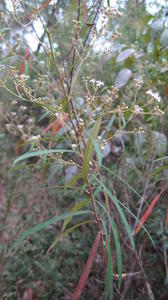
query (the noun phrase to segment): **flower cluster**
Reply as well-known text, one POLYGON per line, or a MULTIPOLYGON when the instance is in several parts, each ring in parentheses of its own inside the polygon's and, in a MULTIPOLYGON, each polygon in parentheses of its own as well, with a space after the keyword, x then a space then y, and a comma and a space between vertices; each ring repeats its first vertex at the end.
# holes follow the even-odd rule
POLYGON ((33 135, 28 138, 28 142, 39 141, 41 137, 40 135, 33 135))
POLYGON ((101 10, 101 17, 99 25, 99 33, 102 33, 104 30, 108 22, 108 19, 112 18, 114 16, 121 17, 122 15, 122 13, 118 11, 119 10, 113 7, 102 7, 101 10))
POLYGON ((5 69, 5 66, 4 65, 0 65, 0 72, 5 69))
POLYGON ((143 85, 143 81, 139 79, 134 79, 134 81, 136 89, 142 88, 140 87, 143 85))
POLYGON ((92 79, 91 78, 90 83, 92 83, 96 88, 100 88, 104 86, 104 82, 98 80, 92 79))
POLYGON ((111 7, 102 7, 101 10, 102 15, 105 16, 111 17, 115 16, 120 17, 123 15, 117 8, 111 7))
POLYGON ((136 114, 143 113, 144 112, 143 108, 138 105, 135 105, 134 108, 134 113, 136 114))
POLYGON ((158 92, 153 92, 152 90, 148 90, 147 92, 146 90, 146 94, 152 98, 153 99, 160 103, 161 102, 161 98, 158 92))

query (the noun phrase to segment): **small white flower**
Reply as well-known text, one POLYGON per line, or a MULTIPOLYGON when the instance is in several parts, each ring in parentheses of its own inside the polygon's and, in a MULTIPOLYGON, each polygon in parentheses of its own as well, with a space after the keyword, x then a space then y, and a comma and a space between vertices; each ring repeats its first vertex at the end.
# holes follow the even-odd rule
POLYGON ((15 100, 13 100, 12 103, 12 105, 17 105, 19 103, 15 100))
POLYGON ((95 84, 96 82, 96 80, 95 79, 91 79, 90 82, 91 83, 95 84))
POLYGON ((11 116, 14 117, 18 114, 15 112, 11 112, 11 116))
POLYGON ((96 81, 96 86, 99 88, 105 85, 104 84, 102 81, 101 81, 96 81))
POLYGON ((30 124, 34 123, 34 119, 33 118, 29 118, 27 122, 30 124))
POLYGON ((32 136, 31 135, 28 139, 29 142, 33 141, 37 141, 42 137, 39 135, 34 136, 36 135, 32 136))
POLYGON ((23 129, 24 126, 20 124, 18 124, 17 127, 19 129, 23 129))
POLYGON ((20 106, 20 110, 22 111, 26 111, 27 109, 27 107, 25 106, 20 106))
POLYGON ((153 92, 152 90, 148 90, 146 93, 146 94, 158 102, 161 102, 161 98, 158 92, 153 92))
POLYGON ((28 75, 23 74, 21 75, 20 76, 21 79, 26 81, 27 80, 31 77, 28 75))
POLYGON ((134 107, 135 111, 135 113, 139 113, 143 112, 143 110, 139 105, 135 105, 134 107))
POLYGON ((11 126, 11 124, 6 124, 7 131, 8 130, 10 130, 11 126))
POLYGON ((143 81, 139 79, 134 79, 135 84, 136 88, 140 88, 143 84, 143 81))

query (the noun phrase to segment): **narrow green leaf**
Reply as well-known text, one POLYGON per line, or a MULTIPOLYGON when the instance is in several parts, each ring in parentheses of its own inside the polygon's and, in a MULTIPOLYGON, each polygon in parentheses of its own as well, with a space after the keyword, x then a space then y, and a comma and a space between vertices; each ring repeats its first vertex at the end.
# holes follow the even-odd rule
POLYGON ((102 168, 104 168, 106 170, 115 177, 117 178, 122 182, 131 190, 141 199, 141 195, 133 188, 121 177, 116 173, 103 165, 102 164, 102 168))
POLYGON ((10 28, 6 28, 8 27, 0 29, 0 33, 3 34, 4 34, 8 31, 10 31, 10 28))
POLYGON ((109 298, 111 300, 113 300, 113 266, 111 252, 110 246, 110 242, 109 238, 108 233, 105 222, 102 219, 102 222, 104 230, 106 236, 107 246, 107 250, 108 264, 106 278, 106 283, 104 292, 105 294, 107 290, 110 285, 109 298))
POLYGON ((102 165, 102 155, 99 144, 98 144, 97 140, 93 139, 91 135, 88 134, 88 135, 91 139, 95 150, 96 152, 98 163, 100 169, 102 165))
MULTIPOLYGON (((90 203, 90 200, 85 200, 81 201, 82 202, 76 204, 72 209, 71 211, 72 213, 75 212, 79 211, 79 210, 90 203)), ((62 232, 66 231, 65 230, 65 229, 71 220, 72 218, 72 216, 67 217, 64 221, 63 227, 62 228, 62 232)))
POLYGON ((54 224, 59 221, 66 219, 66 218, 80 215, 85 214, 87 214, 91 211, 80 211, 76 212, 71 212, 65 213, 59 216, 56 216, 35 226, 27 230, 20 235, 21 236, 17 238, 15 242, 10 245, 9 244, 9 249, 13 249, 15 247, 21 242, 27 238, 31 235, 33 235, 37 232, 43 229, 45 229, 51 225, 54 224))
POLYGON ((48 112, 44 112, 37 121, 37 123, 38 123, 45 118, 51 114, 48 112))
POLYGON ((76 6, 76 0, 72 0, 70 8, 69 15, 71 16, 75 10, 76 6))
POLYGON ((94 222, 91 220, 87 220, 82 222, 81 222, 71 227, 65 231, 60 233, 57 237, 56 239, 52 244, 47 251, 48 254, 54 246, 55 247, 57 243, 67 237, 69 233, 70 234, 71 233, 78 228, 83 225, 88 224, 94 222))
POLYGON ((29 67, 28 62, 29 61, 25 60, 25 75, 28 75, 29 73, 29 67))
POLYGON ((168 156, 165 156, 154 160, 154 162, 156 162, 168 159, 168 156))
POLYGON ((1 63, 2 65, 10 60, 14 55, 10 55, 12 56, 8 56, 4 58, 4 59, 0 61, 0 65, 1 63))
POLYGON ((109 220, 110 225, 113 232, 115 243, 116 250, 117 256, 117 262, 119 278, 119 288, 120 288, 122 280, 122 259, 120 243, 119 237, 116 226, 111 216, 108 212, 106 208, 99 202, 98 201, 99 206, 101 206, 107 215, 109 220))
POLYGON ((63 153, 61 152, 66 153, 73 152, 72 150, 56 149, 55 150, 51 149, 52 150, 43 150, 32 152, 28 152, 18 157, 18 158, 14 160, 13 165, 14 165, 19 162, 26 159, 37 156, 47 156, 48 154, 55 153, 63 153))
POLYGON ((51 68, 51 53, 49 51, 48 56, 48 72, 50 72, 51 68))
POLYGON ((92 129, 90 136, 88 140, 88 143, 85 152, 83 161, 82 170, 83 177, 86 183, 88 182, 88 176, 89 166, 93 153, 94 148, 93 141, 94 139, 95 141, 98 135, 101 123, 101 117, 97 119, 95 124, 92 129))
POLYGON ((107 5, 110 6, 110 0, 107 0, 107 5))
POLYGON ((127 232, 132 246, 135 251, 135 244, 131 230, 124 213, 119 204, 119 202, 106 186, 105 187, 104 183, 95 177, 96 181, 100 184, 101 184, 104 190, 109 196, 110 198, 114 203, 118 211, 125 226, 125 228, 127 232))
MULTIPOLYGON (((136 214, 132 213, 130 209, 123 203, 119 200, 117 200, 120 205, 125 208, 128 213, 138 222, 139 225, 140 223, 143 229, 146 233, 149 238, 154 246, 155 246, 155 244, 151 236, 145 227, 135 215, 136 214)), ((104 192, 104 190, 105 189, 101 188, 102 182, 99 181, 96 177, 96 176, 91 177, 93 178, 97 181, 99 182, 99 192, 100 190, 104 192)))
POLYGON ((80 173, 75 176, 66 184, 65 189, 69 188, 80 179, 83 178, 82 173, 80 173))

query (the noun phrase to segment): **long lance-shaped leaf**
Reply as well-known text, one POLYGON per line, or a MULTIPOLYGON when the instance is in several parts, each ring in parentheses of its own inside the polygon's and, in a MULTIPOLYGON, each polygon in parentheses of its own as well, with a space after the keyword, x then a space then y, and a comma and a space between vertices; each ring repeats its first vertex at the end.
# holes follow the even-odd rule
POLYGON ((115 172, 111 170, 102 164, 102 168, 104 168, 106 170, 115 177, 123 183, 131 190, 140 198, 141 198, 141 195, 133 188, 121 177, 115 172))
POLYGON ((74 184, 80 179, 83 178, 82 173, 80 173, 76 175, 71 179, 69 180, 65 187, 65 191, 68 187, 69 188, 74 184))
POLYGON ((51 225, 56 223, 57 222, 65 219, 69 217, 78 216, 83 214, 87 214, 91 212, 89 211, 79 211, 77 212, 68 212, 63 214, 59 216, 56 216, 37 225, 29 229, 24 232, 17 238, 15 242, 10 245, 9 244, 9 249, 13 249, 15 247, 21 242, 30 236, 33 235, 39 231, 43 229, 45 229, 51 225))
POLYGON ((149 206, 140 220, 140 222, 137 227, 135 233, 135 234, 139 233, 140 229, 141 231, 142 224, 144 224, 148 218, 152 211, 154 207, 158 201, 160 197, 164 190, 162 190, 160 194, 156 196, 152 202, 151 202, 150 206, 149 206))
POLYGON ((80 226, 88 224, 93 223, 93 220, 88 220, 81 222, 71 227, 65 231, 60 233, 56 238, 54 242, 51 245, 47 251, 48 254, 54 246, 55 247, 57 243, 65 238, 71 233, 75 230, 79 228, 80 226))
POLYGON ((100 240, 100 233, 98 233, 96 237, 90 252, 89 255, 88 259, 81 276, 76 288, 72 297, 72 300, 78 300, 83 290, 87 280, 93 263, 95 256, 96 255, 100 240))
POLYGON ((104 230, 106 236, 107 246, 107 250, 108 264, 106 277, 106 281, 104 293, 106 293, 109 287, 109 299, 112 300, 113 298, 113 268, 112 257, 111 253, 110 242, 109 238, 108 233, 105 222, 102 219, 102 222, 104 230))
POLYGON ((97 119, 95 125, 93 127, 90 136, 92 137, 89 137, 87 145, 85 152, 83 161, 82 170, 83 177, 86 183, 87 181, 88 183, 88 174, 90 162, 93 154, 94 147, 92 139, 96 139, 98 135, 101 123, 101 117, 97 119))
MULTIPOLYGON (((90 203, 90 200, 85 200, 81 201, 82 202, 76 204, 72 209, 71 211, 73 212, 77 212, 78 211, 82 208, 90 203)), ((66 230, 65 229, 71 220, 72 218, 71 216, 67 218, 64 220, 63 228, 62 226, 62 232, 66 230)))
POLYGON ((119 288, 120 288, 122 280, 122 259, 120 243, 119 237, 116 226, 111 216, 108 212, 106 208, 99 202, 98 203, 103 209, 108 217, 111 228, 113 232, 115 243, 116 250, 117 254, 117 262, 119 278, 119 288))
POLYGON ((68 152, 72 153, 73 152, 72 150, 56 149, 52 149, 48 150, 41 150, 33 152, 28 152, 20 156, 16 159, 14 160, 13 165, 14 165, 19 162, 26 159, 37 156, 46 156, 52 153, 68 153, 66 152, 70 153, 68 152))
POLYGON ((127 232, 131 243, 134 250, 135 250, 135 244, 131 230, 127 220, 124 213, 119 204, 119 201, 117 199, 104 184, 104 183, 97 178, 95 176, 95 180, 101 185, 102 185, 103 189, 109 196, 111 200, 112 200, 116 207, 118 211, 125 226, 125 228, 127 232))
MULTIPOLYGON (((133 218, 134 219, 139 223, 140 223, 140 221, 136 216, 135 214, 131 212, 131 211, 124 203, 119 200, 117 200, 121 207, 123 207, 133 218)), ((155 246, 155 244, 151 236, 143 224, 141 224, 143 229, 146 233, 149 238, 154 246, 155 246)), ((99 180, 99 186, 96 190, 97 192, 99 191, 103 191, 104 193, 104 190, 102 186, 101 188, 102 183, 101 185, 99 180)), ((96 176, 91 177, 95 179, 97 180, 96 176)), ((134 236, 134 233, 133 234, 134 236)))
POLYGON ((87 133, 87 134, 92 141, 94 147, 97 157, 98 165, 100 169, 102 165, 102 155, 99 144, 98 144, 97 140, 93 139, 92 136, 87 133))

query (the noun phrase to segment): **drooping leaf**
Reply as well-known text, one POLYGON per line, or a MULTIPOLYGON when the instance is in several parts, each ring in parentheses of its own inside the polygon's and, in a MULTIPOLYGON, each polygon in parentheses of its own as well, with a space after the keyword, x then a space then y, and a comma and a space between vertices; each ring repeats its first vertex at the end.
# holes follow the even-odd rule
POLYGON ((90 220, 86 220, 86 221, 81 222, 71 227, 65 231, 60 233, 57 237, 55 241, 52 244, 47 251, 48 254, 54 246, 55 247, 57 243, 67 237, 69 233, 70 234, 71 233, 78 228, 83 225, 92 223, 94 221, 90 220))
POLYGON ((102 153, 100 149, 100 147, 96 139, 93 139, 91 135, 88 134, 88 135, 92 141, 97 157, 98 163, 99 168, 101 168, 102 164, 102 153))
POLYGON ((26 159, 37 156, 46 156, 52 153, 70 153, 74 151, 70 150, 58 149, 53 150, 55 149, 52 149, 48 150, 41 150, 33 152, 28 152, 20 156, 16 159, 14 160, 13 165, 14 165, 19 162, 26 159))
MULTIPOLYGON (((87 206, 90 202, 90 200, 85 200, 81 201, 82 202, 76 204, 72 209, 71 212, 76 212, 78 211, 85 206, 87 206)), ((70 216, 71 217, 67 217, 64 221, 62 229, 62 233, 63 231, 64 233, 65 229, 71 220, 73 218, 70 216)))
POLYGON ((33 235, 39 231, 43 229, 45 229, 51 225, 56 223, 57 222, 65 219, 65 218, 82 215, 83 214, 87 214, 90 212, 88 211, 79 211, 77 212, 68 212, 63 214, 59 216, 56 216, 35 226, 25 231, 17 238, 15 242, 9 245, 9 249, 13 249, 15 247, 21 242, 30 236, 33 235))
POLYGON ((75 9, 76 5, 76 0, 72 0, 70 8, 69 14, 71 17, 75 9))
POLYGON ((80 173, 78 174, 68 181, 65 187, 65 189, 69 188, 80 179, 83 178, 82 173, 80 173))
POLYGON ((151 28, 149 27, 146 31, 144 35, 143 34, 143 39, 144 43, 148 45, 150 41, 151 37, 151 28))
POLYGON ((127 231, 131 244, 134 250, 135 248, 135 244, 131 230, 125 215, 120 205, 118 200, 117 199, 104 184, 103 182, 98 179, 99 178, 94 177, 96 181, 100 184, 101 187, 102 185, 103 190, 108 194, 110 199, 112 200, 116 207, 119 213, 123 223, 124 223, 126 231, 127 231))
POLYGON ((38 123, 44 119, 45 118, 49 116, 51 114, 47 111, 43 113, 37 121, 37 123, 38 123))
POLYGON ((122 280, 122 259, 120 243, 119 237, 116 226, 111 216, 107 210, 104 206, 104 205, 99 202, 97 203, 102 207, 106 214, 109 220, 110 226, 113 232, 115 243, 116 250, 117 256, 117 262, 119 277, 119 288, 120 288, 122 280))
POLYGON ((88 259, 81 276, 76 288, 75 289, 74 293, 72 297, 72 300, 78 300, 82 292, 87 280, 93 263, 95 256, 96 255, 100 240, 100 233, 98 233, 96 237, 90 252, 89 255, 88 259))
MULTIPOLYGON (((124 203, 119 200, 117 200, 120 206, 124 208, 138 223, 140 223, 139 219, 136 216, 124 203)), ((125 184, 133 191, 134 191, 136 195, 140 198, 142 197, 132 188, 119 176, 115 173, 110 171, 109 169, 102 165, 104 169, 108 170, 108 171, 119 179, 125 184)), ((96 190, 96 193, 102 191, 104 192, 104 190, 102 186, 102 182, 95 177, 97 176, 94 176, 90 179, 93 179, 97 181, 98 181, 99 185, 95 190, 96 190)), ((154 246, 155 244, 151 236, 143 224, 142 225, 143 230, 144 230, 151 241, 154 246)), ((134 250, 134 247, 133 248, 134 250)))
POLYGON ((10 31, 10 28, 6 27, 5 28, 1 28, 0 31, 1 34, 5 34, 6 32, 10 31))
POLYGON ((93 127, 89 138, 88 141, 84 156, 82 167, 82 171, 83 177, 86 183, 87 181, 88 183, 88 174, 90 162, 93 154, 94 147, 93 140, 97 140, 96 139, 98 135, 101 123, 101 117, 97 119, 94 126, 93 127))
POLYGON ((106 236, 107 246, 107 253, 108 263, 106 277, 106 281, 104 293, 106 293, 109 287, 109 299, 112 300, 113 300, 113 268, 112 257, 111 253, 110 242, 108 233, 105 222, 102 219, 102 222, 104 230, 106 236))

